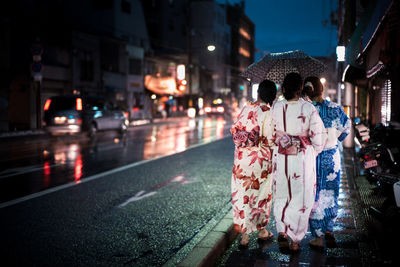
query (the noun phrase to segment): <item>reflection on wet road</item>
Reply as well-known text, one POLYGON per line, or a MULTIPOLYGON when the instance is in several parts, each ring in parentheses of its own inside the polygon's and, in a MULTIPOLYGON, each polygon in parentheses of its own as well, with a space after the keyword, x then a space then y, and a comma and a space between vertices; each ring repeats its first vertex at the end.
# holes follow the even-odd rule
POLYGON ((159 124, 153 124, 131 127, 126 135, 121 136, 114 132, 99 133, 96 138, 90 139, 85 136, 45 136, 35 138, 27 137, 5 142, 1 139, 0 152, 0 203, 47 189, 56 186, 75 181, 77 183, 86 177, 132 163, 157 157, 181 152, 194 145, 210 142, 228 136, 231 122, 222 118, 201 118, 197 119, 182 119, 159 124))

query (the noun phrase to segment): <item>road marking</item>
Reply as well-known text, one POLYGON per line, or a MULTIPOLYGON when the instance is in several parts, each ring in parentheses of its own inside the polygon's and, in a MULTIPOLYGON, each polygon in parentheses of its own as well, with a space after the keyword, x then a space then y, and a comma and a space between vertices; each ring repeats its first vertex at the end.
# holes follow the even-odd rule
POLYGON ((146 192, 142 190, 142 191, 139 192, 134 196, 130 198, 121 204, 117 206, 119 207, 123 207, 132 202, 140 200, 147 197, 151 196, 155 194, 157 194, 157 192, 153 191, 154 192, 150 192, 144 195, 141 195, 146 192))
POLYGON ((160 159, 184 152, 201 146, 207 145, 213 142, 232 137, 229 135, 221 138, 210 142, 205 142, 188 147, 186 150, 170 155, 165 155, 146 160, 138 162, 136 162, 120 167, 101 173, 79 180, 79 183, 75 182, 72 182, 48 189, 16 199, 1 203, 0 204, 0 209, 7 207, 29 200, 43 196, 52 193, 68 188, 75 186, 101 178, 105 176, 126 170, 140 165, 148 163, 152 161, 160 159))
MULTIPOLYGON (((46 168, 40 165, 31 165, 33 166, 22 167, 10 169, 0 172, 0 179, 2 179, 6 178, 23 174, 32 172, 39 171, 44 169, 46 168)), ((64 164, 53 164, 48 166, 50 168, 62 165, 64 164)))
POLYGON ((152 187, 151 189, 156 189, 157 191, 153 191, 143 195, 146 192, 143 190, 139 191, 136 195, 130 198, 121 204, 116 207, 123 207, 132 202, 140 200, 146 197, 148 197, 156 194, 159 189, 166 187, 172 184, 172 183, 179 184, 186 184, 195 182, 194 180, 192 181, 187 178, 182 174, 174 177, 167 181, 152 187))

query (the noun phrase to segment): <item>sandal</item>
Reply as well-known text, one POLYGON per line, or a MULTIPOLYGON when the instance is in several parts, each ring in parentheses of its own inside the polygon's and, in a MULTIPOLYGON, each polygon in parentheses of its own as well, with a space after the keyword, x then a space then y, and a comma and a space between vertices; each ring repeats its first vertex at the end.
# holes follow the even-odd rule
POLYGON ((278 235, 278 239, 277 239, 279 247, 282 248, 289 248, 289 242, 288 237, 287 235, 283 233, 279 233, 278 235))
POLYGON ((247 238, 243 238, 243 235, 239 243, 239 249, 244 249, 248 248, 249 244, 249 237, 247 234, 247 238))
POLYGON ((260 231, 258 235, 258 239, 260 240, 264 240, 264 241, 272 239, 274 236, 275 235, 271 232, 264 229, 265 230, 260 231), (263 233, 267 232, 267 235, 260 234, 263 232, 265 232, 263 233))
POLYGON ((327 247, 330 248, 336 248, 337 246, 337 242, 332 232, 325 232, 325 242, 327 247))

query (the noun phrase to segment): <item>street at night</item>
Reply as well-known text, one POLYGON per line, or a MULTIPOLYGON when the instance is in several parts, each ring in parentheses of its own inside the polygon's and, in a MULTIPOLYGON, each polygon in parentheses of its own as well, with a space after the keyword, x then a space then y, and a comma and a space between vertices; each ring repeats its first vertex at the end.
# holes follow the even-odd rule
POLYGON ((231 123, 222 117, 214 118, 209 117, 197 119, 177 118, 163 122, 131 127, 126 134, 121 135, 114 131, 101 132, 94 138, 90 138, 83 134, 72 136, 53 136, 46 134, 31 136, 2 139, 0 162, 3 170, 0 174, 1 203, 68 183, 79 183, 87 177, 133 163, 181 152, 194 145, 207 143, 224 137, 228 134, 231 123))
POLYGON ((25 172, 1 178, 2 197, 7 192, 15 192, 9 198, 40 192, 45 193, 10 205, 3 201, 1 211, 1 227, 2 263, 13 265, 65 266, 72 265, 91 266, 95 265, 110 266, 120 265, 141 266, 155 266, 162 265, 194 239, 211 220, 218 220, 230 209, 230 178, 233 144, 230 138, 226 138, 230 125, 222 118, 203 118, 196 120, 187 119, 159 124, 138 126, 129 130, 125 140, 118 144, 112 135, 102 137, 96 148, 90 145, 90 140, 79 137, 67 137, 51 138, 47 136, 21 137, 2 144, 2 149, 12 143, 15 150, 13 161, 18 167, 17 143, 32 143, 30 153, 19 154, 21 163, 31 162, 40 168, 19 170, 25 172), (48 150, 48 156, 43 155, 44 148, 48 150), (32 155, 28 160, 20 155, 32 155), (62 189, 57 190, 57 185, 64 185, 62 189), (64 161, 57 161, 58 155, 64 161), (51 167, 45 167, 47 161, 51 167), (17 188, 23 183, 23 188, 17 188))
POLYGON ((400 45, 400 0, 288 0, 284 1, 262 0, 15 0, 2 2, 0 10, 0 266, 161 266, 165 267, 354 266, 400 266, 397 243, 400 238, 400 45))

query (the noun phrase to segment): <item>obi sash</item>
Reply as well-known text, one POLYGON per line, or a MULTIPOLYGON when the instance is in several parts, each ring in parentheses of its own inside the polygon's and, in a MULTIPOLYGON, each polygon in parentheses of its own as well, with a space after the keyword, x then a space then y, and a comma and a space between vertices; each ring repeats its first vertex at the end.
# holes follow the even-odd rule
POLYGON ((288 135, 287 133, 277 130, 276 135, 275 143, 278 147, 278 153, 286 155, 297 155, 300 151, 305 150, 308 145, 312 145, 309 137, 304 135, 292 136, 294 135, 288 135))

